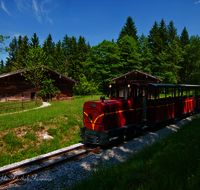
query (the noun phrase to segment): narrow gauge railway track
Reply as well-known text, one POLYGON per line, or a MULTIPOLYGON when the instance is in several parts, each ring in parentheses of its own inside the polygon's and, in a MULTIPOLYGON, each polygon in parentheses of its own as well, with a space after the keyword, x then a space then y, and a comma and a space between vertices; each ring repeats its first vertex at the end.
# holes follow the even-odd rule
POLYGON ((87 145, 84 145, 77 147, 67 150, 57 153, 41 158, 22 164, 15 166, 11 168, 0 171, 0 177, 5 176, 6 176, 10 179, 0 182, 0 188, 7 186, 7 185, 22 181, 24 179, 33 175, 49 170, 53 169, 53 168, 63 164, 77 159, 91 153, 99 153, 100 151, 100 146, 93 148, 88 148, 87 145), (61 160, 57 161, 54 162, 45 166, 41 166, 40 168, 18 175, 13 176, 14 177, 9 177, 9 175, 12 176, 15 171, 35 165, 37 165, 54 158, 58 157, 60 156, 64 156, 65 158, 61 160), (67 155, 78 150, 83 150, 79 153, 77 153, 73 155, 67 155))

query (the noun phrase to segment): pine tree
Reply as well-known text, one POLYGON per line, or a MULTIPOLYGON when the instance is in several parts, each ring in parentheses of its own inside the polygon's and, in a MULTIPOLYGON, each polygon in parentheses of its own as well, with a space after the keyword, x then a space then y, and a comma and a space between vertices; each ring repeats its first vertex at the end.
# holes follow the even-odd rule
POLYGON ((62 44, 62 48, 66 57, 67 60, 67 56, 69 55, 68 49, 69 51, 69 40, 70 38, 66 35, 68 34, 66 34, 63 39, 62 44))
POLYGON ((186 69, 185 74, 185 82, 191 84, 200 84, 200 78, 199 80, 200 70, 200 40, 199 36, 191 36, 190 40, 190 44, 187 44, 184 48, 184 52, 186 57, 187 55, 187 65, 184 59, 184 64, 185 62, 184 68, 186 69))
POLYGON ((56 43, 55 52, 54 50, 54 55, 53 68, 57 71, 61 73, 66 75, 65 62, 65 58, 64 51, 62 47, 61 41, 60 40, 56 43))
POLYGON ((5 51, 7 51, 7 47, 3 48, 2 45, 2 44, 5 45, 4 40, 10 38, 10 36, 6 36, 0 35, 0 52, 5 51))
POLYGON ((185 46, 190 43, 188 31, 187 30, 185 26, 181 34, 180 39, 183 47, 184 46, 185 46))
POLYGON ((127 19, 126 23, 125 24, 120 32, 119 36, 117 41, 118 41, 122 38, 127 35, 133 37, 137 42, 138 38, 137 33, 137 29, 134 22, 133 23, 133 19, 129 16, 127 19))
POLYGON ((152 54, 152 58, 151 67, 152 74, 156 76, 156 74, 155 74, 157 70, 158 64, 159 66, 159 62, 157 58, 157 57, 160 51, 159 46, 160 42, 159 37, 159 27, 157 22, 156 20, 152 28, 149 32, 148 39, 150 49, 152 54))
POLYGON ((14 64, 14 68, 15 66, 16 70, 25 68, 27 64, 27 56, 29 49, 30 45, 29 47, 29 40, 27 36, 25 35, 21 40, 19 36, 19 40, 17 41, 21 42, 17 45, 19 46, 18 48, 18 52, 16 62, 14 64))
POLYGON ((39 36, 38 38, 35 32, 33 35, 33 37, 31 37, 30 47, 33 48, 36 46, 37 48, 39 45, 39 36))
POLYGON ((76 69, 80 71, 79 72, 80 74, 84 74, 83 73, 84 62, 86 61, 88 55, 88 51, 89 51, 88 47, 85 41, 85 38, 81 36, 80 35, 77 43, 77 54, 78 64, 76 69))
POLYGON ((4 65, 3 60, 1 60, 0 65, 0 75, 4 73, 4 65))
POLYGON ((168 41, 171 45, 172 44, 174 40, 177 36, 177 30, 174 26, 174 25, 173 21, 170 21, 169 25, 167 26, 168 32, 168 41))
POLYGON ((9 56, 6 61, 6 66, 5 70, 7 73, 11 71, 12 71, 15 61, 16 62, 18 51, 18 44, 17 39, 14 35, 14 37, 10 43, 9 46, 9 56))
POLYGON ((160 41, 159 48, 160 46, 159 51, 160 52, 169 50, 168 49, 168 34, 166 25, 164 21, 164 19, 162 19, 159 26, 159 43, 160 41))
POLYGON ((187 30, 185 26, 181 34, 180 39, 182 46, 182 52, 183 60, 180 66, 181 66, 180 72, 179 74, 181 83, 185 83, 185 84, 189 82, 189 78, 191 78, 187 75, 189 74, 190 75, 188 68, 190 60, 189 57, 190 48, 190 44, 189 35, 187 30))
POLYGON ((54 56, 55 47, 55 43, 53 42, 51 34, 50 33, 45 41, 44 40, 43 46, 42 48, 44 52, 45 52, 47 56, 49 61, 47 65, 46 66, 52 69, 56 69, 54 67, 53 60, 54 62, 54 58, 53 54, 54 56))
POLYGON ((75 80, 78 80, 79 70, 77 70, 78 61, 77 57, 78 59, 77 44, 76 39, 73 35, 69 40, 68 54, 67 63, 67 68, 69 76, 75 80))
POLYGON ((139 37, 140 51, 141 54, 140 61, 142 65, 142 69, 141 69, 142 71, 147 73, 150 74, 151 74, 151 69, 152 55, 149 47, 148 38, 144 36, 146 35, 142 34, 140 38, 139 37))

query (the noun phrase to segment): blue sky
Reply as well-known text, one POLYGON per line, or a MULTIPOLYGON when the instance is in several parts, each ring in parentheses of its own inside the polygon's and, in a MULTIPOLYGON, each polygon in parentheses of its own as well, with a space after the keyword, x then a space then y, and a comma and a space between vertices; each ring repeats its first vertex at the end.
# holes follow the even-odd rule
MULTIPOLYGON (((155 21, 160 22, 163 17, 167 26, 171 20, 173 20, 179 36, 180 35, 185 25, 190 35, 200 35, 200 0, 142 0, 144 1, 138 0, 86 0, 0 0, 0 21, 1 25, 0 30, 0 34, 5 35, 9 35, 10 39, 6 40, 6 45, 8 45, 12 38, 19 35, 27 35, 30 39, 35 32, 39 38, 41 44, 42 44, 50 32, 55 43, 60 39, 62 41, 66 33, 69 37, 74 36, 78 39, 80 35, 85 37, 86 41, 90 43, 91 46, 96 45, 105 39, 108 40, 117 39, 120 31, 126 21, 127 17, 131 16, 137 28, 138 34, 139 36, 143 33, 147 36, 155 21)), ((0 59, 5 59, 8 54, 4 53, 0 53, 0 59)))

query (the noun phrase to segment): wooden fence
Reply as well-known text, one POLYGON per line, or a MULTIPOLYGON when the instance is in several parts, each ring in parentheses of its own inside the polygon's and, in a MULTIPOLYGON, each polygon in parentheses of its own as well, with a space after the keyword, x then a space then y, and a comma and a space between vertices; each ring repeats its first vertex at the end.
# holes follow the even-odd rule
POLYGON ((10 110, 12 109, 23 108, 27 107, 31 105, 35 105, 32 103, 35 103, 35 100, 25 100, 23 97, 22 100, 19 101, 9 100, 9 98, 7 102, 4 102, 0 103, 0 111, 10 110))

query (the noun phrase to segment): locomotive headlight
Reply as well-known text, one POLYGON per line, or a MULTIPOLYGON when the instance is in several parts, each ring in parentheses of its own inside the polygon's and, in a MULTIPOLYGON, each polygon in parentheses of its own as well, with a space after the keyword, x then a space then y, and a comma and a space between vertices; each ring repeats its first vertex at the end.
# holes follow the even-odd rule
POLYGON ((109 85, 109 88, 112 88, 112 85, 109 85))
POLYGON ((92 121, 93 117, 91 113, 89 113, 88 116, 88 120, 92 121))

